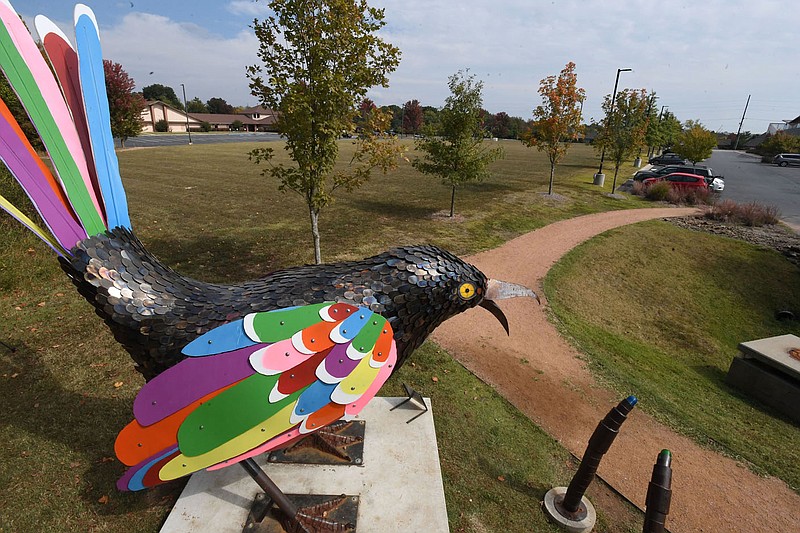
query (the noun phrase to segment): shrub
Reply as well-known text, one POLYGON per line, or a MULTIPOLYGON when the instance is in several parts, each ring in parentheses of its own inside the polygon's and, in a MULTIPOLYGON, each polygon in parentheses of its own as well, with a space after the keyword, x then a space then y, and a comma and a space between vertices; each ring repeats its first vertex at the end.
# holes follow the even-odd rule
POLYGON ((200 130, 204 132, 210 132, 212 128, 211 123, 205 121, 200 123, 200 130))
POLYGON ((784 132, 780 131, 773 135, 756 148, 756 153, 763 156, 762 161, 766 158, 769 163, 774 156, 780 153, 794 153, 800 151, 800 138, 789 135, 784 132))
POLYGON ((244 125, 242 121, 237 119, 232 122, 230 126, 230 130, 235 131, 239 131, 243 129, 244 125))
POLYGON ((753 202, 745 204, 738 204, 731 200, 725 200, 716 204, 704 214, 705 218, 726 222, 730 222, 742 224, 749 226, 775 225, 779 219, 779 210, 774 206, 767 206, 753 202))
POLYGON ((154 130, 157 132, 168 132, 169 130, 169 125, 167 121, 165 119, 161 119, 156 122, 154 126, 154 130))
POLYGON ((682 188, 670 188, 670 189, 667 195, 667 202, 674 204, 680 204, 693 206, 700 205, 710 205, 715 202, 715 198, 710 190, 706 188, 680 189, 682 188))
POLYGON ((661 182, 657 182, 651 185, 645 187, 645 198, 654 201, 666 201, 672 188, 668 182, 663 181, 661 182))

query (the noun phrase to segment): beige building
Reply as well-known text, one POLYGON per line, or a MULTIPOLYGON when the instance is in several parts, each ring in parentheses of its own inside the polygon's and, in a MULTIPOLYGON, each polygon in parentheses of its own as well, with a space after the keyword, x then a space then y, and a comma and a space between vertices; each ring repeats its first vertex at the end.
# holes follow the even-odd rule
POLYGON ((213 131, 230 131, 232 125, 238 121, 241 125, 242 131, 275 131, 276 114, 271 110, 260 106, 244 109, 240 113, 230 114, 186 113, 160 101, 146 101, 146 106, 142 113, 143 128, 142 132, 155 132, 155 124, 161 120, 166 120, 169 132, 187 132, 187 124, 191 131, 201 131, 203 123, 208 123, 213 131))

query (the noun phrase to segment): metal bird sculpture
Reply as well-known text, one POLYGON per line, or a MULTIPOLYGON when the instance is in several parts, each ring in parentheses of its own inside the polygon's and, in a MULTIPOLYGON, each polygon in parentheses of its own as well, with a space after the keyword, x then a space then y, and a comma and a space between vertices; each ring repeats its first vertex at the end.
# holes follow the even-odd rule
POLYGON ((0 0, 0 66, 26 109, 52 160, 53 172, 38 157, 5 104, 0 101, 0 156, 32 201, 47 228, 40 227, 0 195, 0 205, 42 239, 58 254, 61 266, 132 357, 147 381, 134 402, 135 420, 120 432, 115 447, 119 459, 130 467, 117 485, 123 490, 138 490, 206 468, 214 469, 249 460, 253 455, 275 449, 337 420, 355 417, 391 375, 440 323, 477 305, 489 309, 508 331, 508 323, 495 302, 502 298, 537 295, 525 287, 493 280, 449 252, 433 246, 403 246, 360 261, 297 267, 275 272, 257 280, 234 285, 208 284, 181 276, 149 254, 132 230, 112 139, 96 19, 90 9, 80 4, 75 8, 75 46, 48 18, 36 17, 36 27, 52 65, 52 71, 8 0, 0 0))

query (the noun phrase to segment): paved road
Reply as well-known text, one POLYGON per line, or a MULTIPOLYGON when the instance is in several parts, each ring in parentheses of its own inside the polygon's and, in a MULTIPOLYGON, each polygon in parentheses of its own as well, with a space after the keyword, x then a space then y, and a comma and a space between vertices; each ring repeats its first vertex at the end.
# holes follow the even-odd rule
MULTIPOLYGON (((239 143, 242 142, 266 142, 279 140, 280 136, 276 133, 254 132, 231 132, 229 133, 192 133, 191 138, 193 144, 239 143)), ((139 147, 169 146, 184 145, 188 145, 188 135, 184 133, 174 133, 170 134, 143 134, 137 137, 129 138, 126 142, 126 148, 139 147)), ((118 148, 120 143, 116 140, 118 148)))
POLYGON ((780 211, 782 220, 800 231, 800 167, 780 167, 759 162, 761 157, 745 153, 723 150, 715 150, 710 158, 702 163, 712 167, 715 173, 723 175, 725 179, 725 190, 722 197, 731 199, 737 202, 756 202, 767 205, 775 205, 780 211))

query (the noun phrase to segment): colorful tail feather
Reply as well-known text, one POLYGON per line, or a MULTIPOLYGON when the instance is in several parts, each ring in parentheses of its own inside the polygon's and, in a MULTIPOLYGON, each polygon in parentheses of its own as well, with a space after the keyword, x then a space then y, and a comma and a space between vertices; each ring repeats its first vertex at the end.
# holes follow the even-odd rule
POLYGON ((0 206, 32 230, 61 255, 85 238, 119 226, 130 229, 127 203, 119 172, 110 126, 110 117, 96 21, 90 8, 79 4, 75 10, 77 52, 53 23, 42 17, 37 20, 46 50, 59 79, 55 78, 36 44, 8 0, 0 0, 0 67, 25 108, 49 155, 58 180, 53 177, 31 147, 15 120, 3 105, 0 112, 0 157, 31 199, 55 240, 49 239, 42 230, 4 199, 0 200, 0 206))

